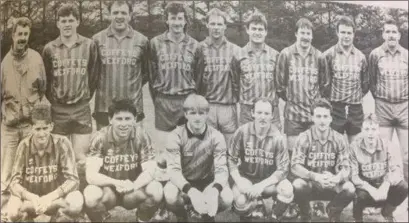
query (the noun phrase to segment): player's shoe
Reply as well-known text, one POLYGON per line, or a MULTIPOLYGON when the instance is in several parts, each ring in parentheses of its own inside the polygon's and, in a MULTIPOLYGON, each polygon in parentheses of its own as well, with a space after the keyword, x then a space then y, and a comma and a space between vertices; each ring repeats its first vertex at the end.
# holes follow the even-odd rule
POLYGON ((266 211, 262 200, 261 199, 257 201, 257 204, 255 208, 252 212, 251 214, 252 218, 259 219, 261 219, 265 217, 265 215, 266 211))
POLYGON ((322 218, 326 217, 327 214, 325 208, 326 210, 324 203, 321 201, 314 201, 313 206, 313 215, 317 217, 322 218))
POLYGON ((384 216, 385 222, 390 222, 391 223, 396 222, 396 219, 392 216, 384 216))
POLYGON ((162 203, 157 211, 153 217, 152 220, 156 222, 160 222, 164 221, 165 222, 169 220, 169 211, 165 208, 165 204, 163 203, 162 203))
POLYGON ((297 204, 295 203, 290 203, 288 207, 283 216, 283 219, 288 219, 288 220, 292 219, 296 219, 299 215, 299 209, 297 204))

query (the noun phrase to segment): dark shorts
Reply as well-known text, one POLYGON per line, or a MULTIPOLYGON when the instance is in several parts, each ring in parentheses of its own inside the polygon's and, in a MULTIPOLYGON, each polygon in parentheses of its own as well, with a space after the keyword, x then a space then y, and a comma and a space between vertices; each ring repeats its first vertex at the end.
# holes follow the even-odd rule
MULTIPOLYGON (((255 120, 254 119, 252 116, 252 112, 251 111, 253 107, 252 105, 242 104, 240 104, 240 108, 239 121, 240 125, 242 125, 255 120)), ((274 109, 272 122, 277 128, 277 129, 281 131, 282 128, 280 120, 280 115, 278 106, 277 105, 274 109)))
POLYGON ((233 133, 237 130, 238 126, 237 115, 237 105, 235 104, 231 105, 231 104, 224 105, 226 104, 221 104, 211 103, 209 107, 208 123, 212 126, 220 131, 220 132, 225 133, 233 133))
POLYGON ((183 106, 184 101, 188 95, 171 95, 157 94, 154 100, 155 114, 155 126, 158 130, 165 131, 171 131, 177 126, 180 119, 184 117, 183 106))
POLYGON ((408 107, 408 101, 401 102, 397 103, 394 103, 388 102, 382 99, 375 99, 375 112, 382 127, 393 127, 405 129, 408 129, 408 114, 409 116, 408 107))
POLYGON ((193 180, 189 181, 188 179, 188 181, 191 185, 193 187, 197 189, 202 192, 203 192, 205 188, 211 184, 214 180, 213 176, 208 178, 200 180, 193 180))
POLYGON ((284 122, 284 133, 288 136, 296 136, 310 128, 312 126, 313 122, 303 122, 291 120, 285 119, 284 122))
POLYGON ((361 132, 361 128, 363 121, 364 116, 362 104, 348 104, 341 102, 331 102, 333 108, 332 115, 333 121, 332 119, 331 127, 337 131, 342 134, 347 133, 347 135, 355 135, 361 132))
POLYGON ((53 133, 58 134, 64 135, 79 134, 90 134, 92 131, 92 123, 91 112, 89 102, 85 101, 74 104, 70 105, 56 104, 52 104, 51 108, 51 112, 52 118, 54 125, 53 133))
MULTIPOLYGON (((99 125, 101 127, 108 126, 109 124, 109 117, 108 112, 94 112, 92 115, 92 116, 95 120, 98 126, 99 125)), ((142 121, 145 117, 144 113, 140 113, 136 115, 136 122, 142 121)))

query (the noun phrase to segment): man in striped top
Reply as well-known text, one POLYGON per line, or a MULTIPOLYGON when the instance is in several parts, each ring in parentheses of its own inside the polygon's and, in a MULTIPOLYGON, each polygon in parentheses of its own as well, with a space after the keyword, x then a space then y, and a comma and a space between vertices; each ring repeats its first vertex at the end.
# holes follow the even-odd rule
POLYGON ((52 132, 70 137, 75 153, 77 161, 85 162, 85 152, 87 151, 92 129, 91 111, 89 103, 96 88, 99 76, 100 62, 97 46, 92 40, 77 34, 77 28, 79 24, 79 15, 77 10, 73 4, 65 4, 57 11, 57 26, 60 31, 60 36, 56 39, 50 42, 44 47, 43 56, 47 77, 47 90, 46 95, 51 104, 52 116, 55 125, 52 132))
POLYGON ((209 112, 208 123, 223 133, 227 143, 229 143, 230 139, 234 132, 238 128, 237 117, 237 105, 239 93, 239 82, 237 70, 235 67, 235 57, 239 52, 240 48, 236 45, 228 41, 224 35, 226 29, 227 15, 226 13, 217 8, 212 8, 207 15, 207 27, 209 31, 209 35, 205 40, 200 43, 200 60, 203 64, 198 64, 198 81, 197 83, 198 93, 204 96, 209 103, 210 108, 209 112))
POLYGON ((164 194, 168 209, 175 213, 179 222, 186 222, 188 217, 187 210, 183 207, 191 202, 194 211, 200 214, 201 220, 207 222, 214 221, 214 217, 218 211, 222 211, 230 208, 233 199, 233 195, 228 183, 228 173, 226 155, 226 144, 223 135, 216 129, 206 124, 206 120, 209 112, 209 104, 203 96, 192 94, 186 98, 183 108, 187 122, 185 125, 179 126, 172 132, 166 145, 168 172, 171 179, 164 188, 164 194))
POLYGON ((349 174, 348 149, 346 140, 343 135, 329 127, 332 120, 331 114, 332 106, 326 99, 319 98, 311 105, 312 113, 313 126, 299 135, 296 141, 291 161, 291 171, 297 178, 293 180, 294 194, 295 194, 294 201, 299 205, 301 218, 301 222, 311 222, 310 200, 331 200, 326 208, 330 222, 340 222, 340 216, 342 211, 353 199, 355 195, 355 188, 353 184, 348 181, 349 174))
POLYGON ((81 211, 84 203, 82 194, 77 190, 79 183, 75 162, 74 152, 71 143, 66 137, 54 134, 50 134, 53 128, 50 111, 50 107, 46 105, 40 105, 35 107, 32 113, 32 118, 33 124, 31 132, 32 134, 23 140, 19 145, 15 159, 12 177, 11 188, 12 196, 9 201, 7 214, 9 219, 14 222, 31 219, 40 214, 51 215, 56 218, 58 211, 72 218, 78 217, 81 211))
POLYGON ((273 218, 280 221, 288 205, 293 200, 293 189, 291 184, 286 178, 289 171, 290 160, 286 146, 285 139, 277 129, 272 125, 273 111, 274 107, 270 100, 266 98, 262 98, 256 100, 253 106, 252 113, 254 117, 254 121, 242 125, 235 133, 228 151, 228 165, 230 174, 233 181, 233 189, 234 199, 233 208, 240 216, 242 221, 246 222, 251 221, 251 215, 260 199, 272 197, 276 200, 273 210, 273 218))
POLYGON ((142 95, 142 87, 148 80, 149 71, 148 64, 148 47, 149 43, 147 38, 139 32, 135 30, 128 24, 131 19, 132 7, 129 3, 121 1, 116 1, 109 4, 108 8, 110 13, 111 23, 109 27, 94 35, 93 38, 98 46, 102 62, 102 71, 95 94, 95 108, 93 116, 96 121, 98 131, 101 127, 109 125, 108 114, 108 108, 112 101, 122 98, 128 98, 133 101, 137 109, 137 122, 141 121, 144 117, 142 95))
POLYGON ((319 59, 321 52, 311 45, 313 34, 313 25, 307 18, 302 18, 297 21, 295 34, 296 38, 296 42, 292 45, 282 50, 279 56, 277 64, 276 80, 277 90, 280 97, 286 102, 284 110, 284 132, 287 137, 287 143, 290 154, 293 150, 294 143, 298 135, 309 128, 312 124, 311 115, 311 105, 316 98, 320 96, 320 84, 322 80, 319 76, 319 59))
MULTIPOLYGON (((31 21, 25 17, 14 19, 12 29, 12 37, 13 43, 10 50, 5 56, 1 64, 1 69, 0 73, 1 81, 1 166, 1 195, 9 189, 10 178, 12 170, 13 162, 19 142, 27 136, 31 130, 31 114, 34 106, 43 101, 46 87, 46 76, 43 61, 39 53, 28 47, 28 42, 31 31, 31 21)), ((2 200, 6 196, 1 196, 2 200)))
POLYGON ((183 110, 183 103, 187 95, 196 91, 196 76, 195 72, 197 65, 199 43, 186 33, 188 20, 188 14, 182 2, 171 2, 166 6, 164 14, 168 30, 162 34, 155 37, 150 41, 150 73, 149 84, 153 101, 155 108, 155 125, 156 129, 155 136, 156 148, 159 149, 159 153, 163 153, 168 133, 176 127, 180 119, 184 117, 183 110))
POLYGON ((242 125, 253 120, 251 111, 255 100, 261 97, 267 97, 273 102, 274 106, 273 123, 276 128, 281 129, 280 118, 278 106, 278 97, 276 93, 275 76, 275 68, 279 53, 274 49, 270 47, 264 42, 267 35, 267 21, 264 15, 259 12, 255 12, 246 20, 246 31, 249 36, 249 42, 241 50, 238 56, 238 64, 240 83, 240 110, 239 119, 240 125, 242 125))
POLYGON ((88 211, 88 215, 93 222, 100 222, 104 220, 104 214, 109 210, 117 206, 121 206, 129 210, 137 208, 136 217, 138 222, 150 220, 155 213, 163 197, 162 185, 153 179, 155 169, 152 167, 153 151, 150 138, 142 128, 142 126, 135 123, 137 111, 132 101, 126 99, 124 100, 114 101, 108 110, 110 125, 104 127, 93 135, 89 152, 86 163, 86 179, 89 184, 84 190, 85 205, 88 211))
POLYGON ((337 24, 337 29, 338 43, 323 53, 320 64, 322 71, 321 75, 325 76, 324 91, 324 97, 330 100, 333 107, 332 117, 333 116, 332 128, 342 134, 347 133, 349 142, 350 144, 356 135, 361 131, 361 127, 363 120, 363 116, 362 99, 369 90, 369 80, 367 60, 364 54, 356 48, 353 44, 355 29, 355 24, 349 17, 341 16, 337 24))
POLYGON ((379 118, 381 135, 392 141, 393 132, 395 129, 399 140, 401 151, 401 156, 403 159, 403 167, 405 180, 408 182, 408 99, 409 92, 408 75, 408 50, 399 45, 401 35, 396 22, 392 20, 389 20, 384 23, 382 36, 385 41, 381 46, 373 50, 369 57, 369 72, 371 76, 370 81, 371 92, 375 100, 375 112, 379 118))
POLYGON ((353 207, 353 216, 356 222, 363 222, 363 209, 369 206, 382 206, 382 214, 389 222, 393 222, 393 211, 405 200, 408 195, 408 185, 403 179, 399 158, 395 151, 391 147, 391 142, 387 139, 380 137, 379 130, 379 122, 376 116, 372 113, 365 117, 362 128, 362 132, 354 141, 350 147, 350 157, 352 170, 351 179, 356 187, 357 200, 353 207))

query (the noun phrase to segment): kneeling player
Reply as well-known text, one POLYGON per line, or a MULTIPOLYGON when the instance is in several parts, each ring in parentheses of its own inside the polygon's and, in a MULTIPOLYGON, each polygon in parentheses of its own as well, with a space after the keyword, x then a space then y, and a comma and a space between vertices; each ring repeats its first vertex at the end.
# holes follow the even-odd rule
POLYGON ((89 184, 84 191, 85 204, 87 209, 87 213, 92 221, 102 221, 105 213, 116 206, 121 206, 129 210, 137 208, 137 221, 146 221, 150 220, 156 211, 159 204, 163 196, 163 188, 161 184, 152 179, 154 168, 148 166, 153 159, 153 150, 151 146, 150 138, 140 125, 135 125, 136 109, 131 101, 127 100, 120 100, 112 104, 108 110, 110 125, 101 129, 92 137, 90 151, 89 155, 86 162, 86 178, 89 184))
POLYGON ((356 187, 356 202, 353 208, 353 216, 356 222, 363 222, 363 209, 369 206, 382 206, 382 214, 388 222, 393 222, 393 211, 405 200, 408 195, 408 185, 403 179, 403 175, 401 171, 400 162, 399 158, 393 153, 397 152, 390 148, 391 142, 380 138, 379 133, 379 122, 377 118, 373 113, 365 117, 362 128, 362 132, 351 145, 350 156, 352 167, 352 181, 356 187))
POLYGON ((12 195, 8 204, 8 219, 14 222, 31 219, 41 214, 52 215, 52 219, 59 214, 64 214, 69 217, 74 218, 78 217, 82 210, 84 200, 82 194, 77 190, 79 183, 75 162, 75 158, 71 143, 66 137, 52 134, 53 124, 51 120, 51 111, 50 107, 43 105, 36 106, 32 113, 32 133, 20 143, 18 148, 12 175, 11 188, 12 195))
POLYGON ((267 99, 257 99, 253 106, 252 113, 254 121, 245 124, 238 129, 235 133, 228 154, 228 164, 230 173, 234 183, 233 189, 234 199, 233 208, 241 216, 241 220, 245 221, 249 220, 250 214, 254 209, 258 199, 272 197, 277 198, 273 210, 273 219, 280 220, 288 205, 293 200, 293 189, 291 183, 286 179, 289 168, 289 157, 287 148, 285 143, 285 139, 276 128, 272 124, 274 105, 267 99), (238 164, 240 160, 241 164, 238 164))
POLYGON ((292 156, 291 165, 291 170, 297 178, 293 181, 294 193, 295 196, 294 201, 299 205, 301 218, 303 222, 311 221, 311 213, 310 200, 330 200, 327 209, 328 216, 330 222, 339 222, 341 213, 346 206, 353 200, 355 191, 354 185, 350 182, 346 181, 349 175, 348 151, 345 137, 329 127, 332 120, 331 113, 332 108, 330 103, 324 99, 317 99, 312 105, 312 119, 314 123, 312 127, 300 134, 297 139, 292 156))
POLYGON ((226 162, 226 144, 223 135, 217 130, 206 124, 209 110, 209 105, 204 97, 194 94, 190 94, 187 98, 184 103, 183 107, 187 123, 176 128, 170 136, 167 145, 167 159, 170 177, 170 182, 164 187, 164 194, 169 210, 175 213, 179 222, 187 221, 187 210, 183 207, 190 202, 197 213, 199 213, 204 221, 214 221, 214 217, 217 211, 222 211, 231 207, 233 196, 232 192, 228 185, 228 172, 226 162))

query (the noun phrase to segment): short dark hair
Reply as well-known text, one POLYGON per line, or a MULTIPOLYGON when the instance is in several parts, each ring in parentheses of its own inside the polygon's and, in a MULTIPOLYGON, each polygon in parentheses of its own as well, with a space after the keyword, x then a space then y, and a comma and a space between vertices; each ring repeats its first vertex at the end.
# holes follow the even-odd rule
POLYGON ((47 124, 52 123, 51 111, 51 107, 48 105, 45 104, 35 105, 32 111, 31 118, 32 123, 34 123, 37 121, 45 121, 47 124))
POLYGON ((212 16, 221 16, 224 20, 224 24, 228 23, 227 22, 227 13, 226 13, 223 11, 217 8, 212 8, 207 14, 206 16, 206 20, 207 24, 209 22, 209 18, 212 16))
POLYGON ((300 18, 296 23, 296 28, 295 32, 296 32, 301 28, 307 28, 313 30, 313 25, 311 21, 306 18, 300 18))
POLYGON ((253 102, 252 106, 252 110, 255 111, 255 109, 256 103, 261 102, 268 103, 270 104, 272 108, 272 112, 274 112, 274 106, 275 108, 274 104, 271 99, 270 99, 266 97, 259 97, 261 98, 256 98, 253 102))
POLYGON ((79 13, 77 7, 70 3, 68 3, 63 5, 58 9, 57 15, 57 19, 58 21, 60 17, 66 17, 72 15, 78 20, 79 18, 79 13))
POLYGON ((348 26, 353 28, 353 31, 355 31, 356 27, 354 22, 350 17, 346 16, 342 16, 338 19, 336 27, 337 33, 339 30, 339 26, 342 25, 348 26))
POLYGON ((30 30, 32 26, 31 20, 29 18, 25 17, 20 17, 15 19, 14 19, 12 28, 12 32, 13 34, 16 30, 18 25, 19 26, 24 27, 29 27, 30 30))
POLYGON ((267 29, 267 20, 265 16, 265 15, 258 11, 255 11, 245 20, 245 24, 248 29, 250 27, 248 26, 252 23, 260 24, 264 25, 264 28, 267 29))
POLYGON ((400 31, 400 29, 398 24, 397 21, 392 18, 387 18, 382 27, 382 31, 384 31, 385 27, 385 25, 395 25, 398 29, 399 33, 400 31))
POLYGON ((319 107, 329 109, 332 114, 332 106, 331 104, 327 99, 323 98, 318 98, 316 99, 315 99, 311 106, 311 114, 314 114, 314 110, 319 107))
MULTIPOLYGON (((181 2, 169 2, 166 6, 164 12, 165 20, 169 19, 168 18, 169 13, 173 14, 184 13, 185 21, 186 19, 186 24, 184 28, 185 33, 186 32, 187 26, 188 23, 189 25, 189 19, 187 11, 183 3, 181 2)), ((168 25, 166 23, 167 29, 169 29, 168 25)))
POLYGON ((112 1, 114 2, 110 2, 108 5, 108 11, 111 12, 112 7, 115 3, 116 4, 119 6, 124 5, 122 4, 126 4, 128 7, 130 15, 131 14, 133 10, 132 4, 128 1, 112 1))
POLYGON ((113 100, 112 104, 109 106, 108 110, 108 114, 109 118, 111 118, 117 113, 123 111, 132 113, 132 114, 135 118, 137 114, 136 108, 132 101, 129 99, 120 99, 118 100, 113 100))

